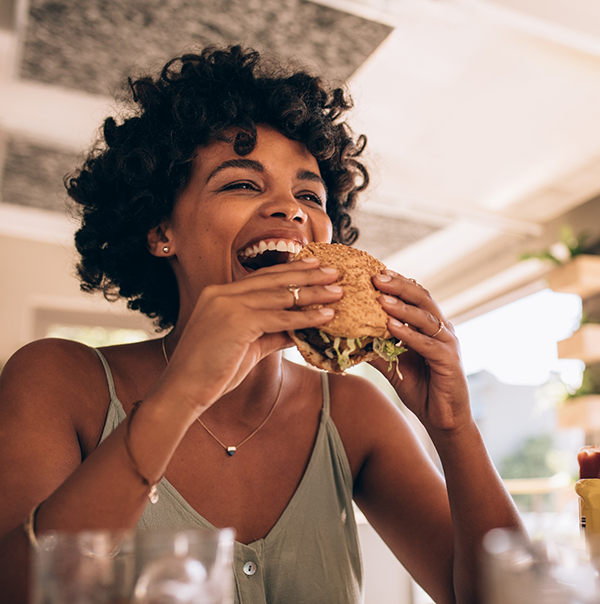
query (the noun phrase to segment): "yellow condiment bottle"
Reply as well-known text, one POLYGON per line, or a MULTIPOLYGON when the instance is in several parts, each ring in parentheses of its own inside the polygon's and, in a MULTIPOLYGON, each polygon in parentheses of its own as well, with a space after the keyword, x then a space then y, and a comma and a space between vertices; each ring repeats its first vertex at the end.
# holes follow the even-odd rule
POLYGON ((591 479, 581 479, 575 483, 575 490, 579 498, 580 521, 582 530, 585 534, 589 552, 591 557, 595 562, 597 567, 600 560, 600 478, 595 478, 591 479))

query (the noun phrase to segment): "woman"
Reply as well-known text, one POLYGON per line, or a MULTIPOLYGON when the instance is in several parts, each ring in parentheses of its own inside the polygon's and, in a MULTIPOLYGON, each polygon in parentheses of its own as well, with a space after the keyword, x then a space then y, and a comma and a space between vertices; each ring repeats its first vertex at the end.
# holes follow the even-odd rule
POLYGON ((357 158, 363 147, 341 119, 351 103, 341 89, 330 90, 317 78, 262 65, 257 53, 236 47, 184 56, 169 63, 158 79, 144 78, 129 83, 137 110, 119 125, 109 117, 104 126, 105 145, 94 151, 67 189, 82 210, 82 226, 76 237, 83 289, 128 298, 130 307, 153 317, 161 328, 172 328, 163 339, 96 350, 58 339, 34 342, 13 355, 1 377, 0 448, 3 496, 0 510, 3 583, 16 592, 23 586, 27 539, 21 525, 27 514, 30 537, 49 529, 65 530, 210 526, 235 528, 237 541, 234 567, 238 602, 351 603, 360 601, 361 573, 352 497, 412 576, 440 603, 477 601, 479 547, 483 535, 494 526, 520 527, 519 517, 487 455, 471 414, 466 382, 453 329, 424 288, 389 270, 374 279, 393 334, 411 349, 400 357, 401 381, 382 360, 374 363, 428 430, 443 464, 445 480, 435 470, 399 411, 372 384, 356 376, 328 375, 282 360, 282 350, 292 344, 285 331, 324 325, 332 316, 330 309, 306 310, 307 305, 340 299, 336 270, 319 268, 317 260, 286 263, 290 254, 311 241, 353 243, 357 233, 347 216, 368 176, 357 158))

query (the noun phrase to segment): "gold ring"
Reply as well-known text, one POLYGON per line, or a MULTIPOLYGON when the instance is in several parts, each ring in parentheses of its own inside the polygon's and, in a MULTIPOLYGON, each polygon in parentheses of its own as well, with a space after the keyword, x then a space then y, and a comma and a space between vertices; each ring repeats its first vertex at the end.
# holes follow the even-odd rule
POLYGON ((429 336, 431 338, 435 338, 441 333, 445 326, 442 320, 438 319, 439 324, 439 328, 438 329, 433 335, 429 336))
POLYGON ((300 287, 294 284, 290 284, 287 286, 287 290, 292 294, 294 298, 294 302, 291 308, 296 308, 299 302, 299 295, 300 287))

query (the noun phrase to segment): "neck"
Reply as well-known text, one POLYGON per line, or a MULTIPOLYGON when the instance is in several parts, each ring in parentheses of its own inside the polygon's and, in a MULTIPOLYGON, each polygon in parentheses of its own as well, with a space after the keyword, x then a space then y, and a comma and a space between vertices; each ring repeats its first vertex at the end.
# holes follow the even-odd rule
POLYGON ((273 408, 276 400, 281 404, 285 389, 285 371, 282 364, 283 359, 281 353, 275 353, 262 360, 235 389, 224 396, 208 409, 202 416, 202 421, 212 425, 227 426, 243 426, 244 431, 255 428, 258 422, 268 415, 273 408))

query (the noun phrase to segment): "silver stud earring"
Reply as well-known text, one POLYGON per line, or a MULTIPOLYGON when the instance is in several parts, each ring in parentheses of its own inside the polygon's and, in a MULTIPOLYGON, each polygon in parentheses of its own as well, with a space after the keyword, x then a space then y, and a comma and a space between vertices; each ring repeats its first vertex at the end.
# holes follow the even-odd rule
POLYGON ((163 253, 165 254, 169 254, 170 248, 168 246, 164 246, 162 249, 163 253))

